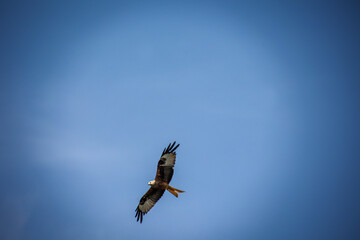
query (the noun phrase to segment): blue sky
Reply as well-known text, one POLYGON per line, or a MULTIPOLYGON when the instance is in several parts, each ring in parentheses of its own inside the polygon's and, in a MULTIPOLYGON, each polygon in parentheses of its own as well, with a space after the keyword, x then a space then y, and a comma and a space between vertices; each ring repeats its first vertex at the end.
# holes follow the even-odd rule
POLYGON ((360 60, 359 5, 351 2, 223 1, 191 2, 79 1, 75 3, 51 2, 4 2, 0 6, 0 64, 0 142, 0 239, 288 239, 355 239, 360 237, 359 178, 359 64, 360 60), (157 162, 164 147, 174 139, 180 144, 172 186, 187 191, 177 199, 167 192, 140 224, 135 221, 134 212, 140 198, 148 189, 147 182, 154 178, 157 162))

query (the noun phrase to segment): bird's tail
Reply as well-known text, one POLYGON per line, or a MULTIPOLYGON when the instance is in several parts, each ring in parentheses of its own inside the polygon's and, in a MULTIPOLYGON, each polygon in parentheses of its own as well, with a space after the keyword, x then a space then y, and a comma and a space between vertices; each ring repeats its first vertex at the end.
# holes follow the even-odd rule
POLYGON ((170 186, 169 187, 168 185, 167 190, 171 193, 176 197, 178 197, 179 194, 177 193, 182 193, 185 191, 180 190, 170 186))

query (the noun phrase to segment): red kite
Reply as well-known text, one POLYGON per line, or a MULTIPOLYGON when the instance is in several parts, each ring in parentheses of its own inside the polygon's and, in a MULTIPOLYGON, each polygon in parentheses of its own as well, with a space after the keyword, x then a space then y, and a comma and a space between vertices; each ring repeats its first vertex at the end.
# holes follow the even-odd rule
POLYGON ((183 193, 184 191, 171 187, 169 184, 172 178, 174 170, 173 168, 175 164, 176 154, 175 150, 181 145, 179 144, 175 146, 176 142, 174 142, 171 146, 171 142, 168 147, 164 149, 160 159, 157 166, 157 170, 155 180, 153 180, 148 183, 151 187, 140 200, 140 202, 136 209, 136 213, 135 218, 142 223, 143 217, 156 203, 162 196, 166 189, 175 196, 178 197, 178 193, 183 193))

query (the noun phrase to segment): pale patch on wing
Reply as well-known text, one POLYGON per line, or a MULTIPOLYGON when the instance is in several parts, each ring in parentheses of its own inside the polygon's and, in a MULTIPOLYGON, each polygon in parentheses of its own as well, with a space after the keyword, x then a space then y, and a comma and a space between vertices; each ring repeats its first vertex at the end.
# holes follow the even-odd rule
POLYGON ((154 202, 150 199, 147 199, 143 205, 139 205, 139 209, 144 213, 146 213, 154 206, 156 202, 154 202))
POLYGON ((165 162, 159 166, 167 166, 174 167, 176 159, 176 153, 168 153, 164 154, 161 158, 163 158, 165 162))

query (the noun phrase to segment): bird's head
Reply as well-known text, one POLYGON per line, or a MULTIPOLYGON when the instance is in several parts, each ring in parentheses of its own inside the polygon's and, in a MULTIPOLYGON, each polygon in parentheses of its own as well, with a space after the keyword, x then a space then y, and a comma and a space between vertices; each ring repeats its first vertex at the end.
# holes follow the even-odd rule
POLYGON ((153 186, 155 184, 155 180, 151 180, 153 181, 148 182, 148 185, 153 186))

